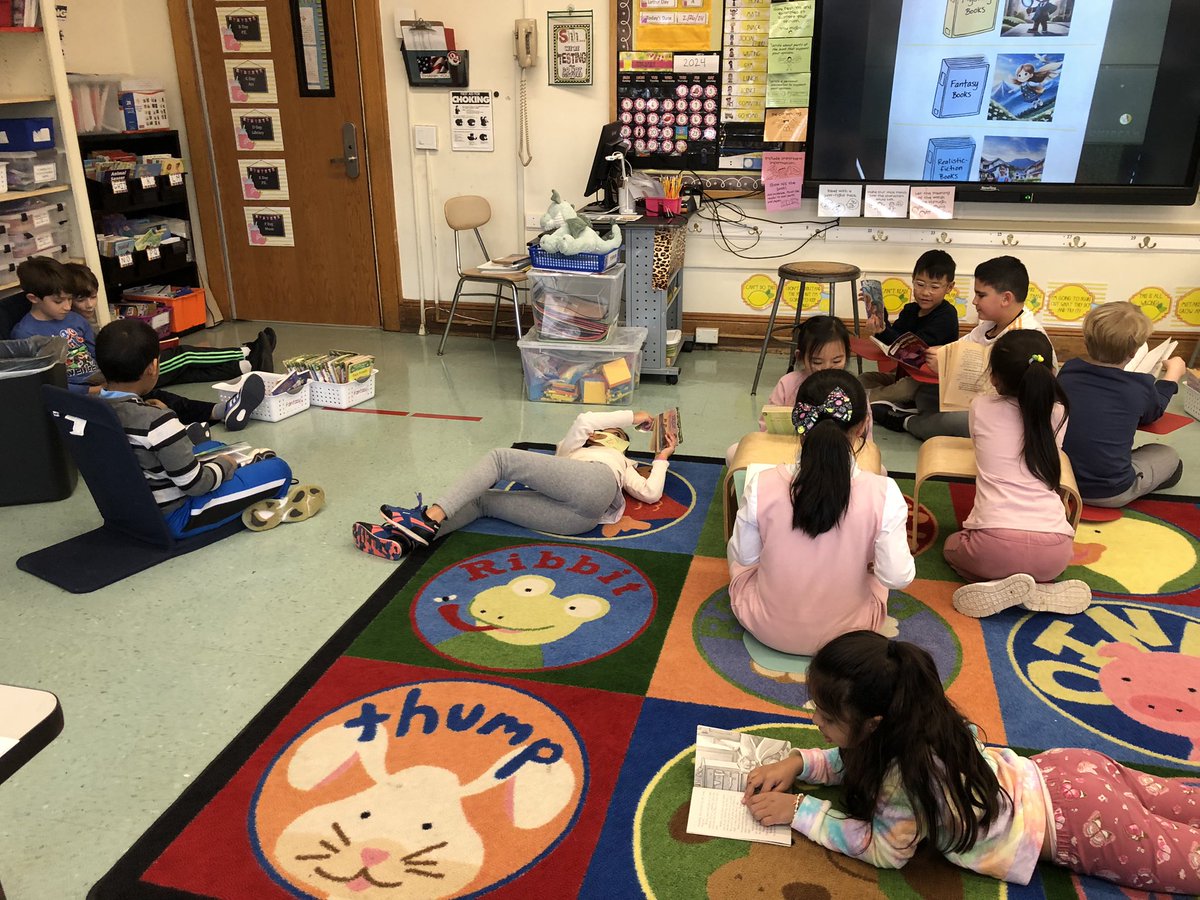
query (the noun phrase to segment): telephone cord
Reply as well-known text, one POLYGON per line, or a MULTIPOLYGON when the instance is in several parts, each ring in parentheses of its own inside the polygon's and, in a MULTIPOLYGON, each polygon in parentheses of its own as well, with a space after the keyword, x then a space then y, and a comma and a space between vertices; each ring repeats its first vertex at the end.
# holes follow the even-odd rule
POLYGON ((533 159, 530 150, 528 106, 527 97, 527 72, 523 69, 521 73, 520 90, 520 132, 519 157, 523 167, 528 167, 533 159))

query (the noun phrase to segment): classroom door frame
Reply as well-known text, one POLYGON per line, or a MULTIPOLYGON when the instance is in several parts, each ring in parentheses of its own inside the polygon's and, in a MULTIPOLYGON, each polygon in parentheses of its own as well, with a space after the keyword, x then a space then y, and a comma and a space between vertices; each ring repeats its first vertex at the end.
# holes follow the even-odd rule
MULTIPOLYGON (((365 127, 363 145, 365 152, 381 327, 389 331, 401 331, 403 298, 393 176, 383 52, 383 34, 378 3, 367 0, 337 0, 353 3, 359 53, 358 60, 364 123, 378 123, 373 127, 365 127)), ((167 0, 168 11, 182 104, 191 148, 203 148, 203 153, 191 152, 198 226, 204 246, 210 294, 227 319, 233 317, 230 276, 225 254, 226 235, 221 214, 219 188, 213 163, 212 140, 203 94, 193 27, 193 0, 167 0), (195 162, 203 154, 204 163, 195 162)))

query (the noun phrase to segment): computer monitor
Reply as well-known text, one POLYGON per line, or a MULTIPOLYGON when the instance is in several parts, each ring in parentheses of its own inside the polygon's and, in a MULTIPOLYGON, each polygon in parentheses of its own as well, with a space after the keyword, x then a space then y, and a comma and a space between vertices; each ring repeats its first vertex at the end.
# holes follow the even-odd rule
POLYGON ((605 192, 601 201, 605 209, 614 208, 618 205, 618 194, 619 184, 622 177, 622 165, 620 161, 607 161, 607 157, 618 151, 628 151, 630 145, 620 136, 620 123, 612 122, 602 127, 584 194, 589 197, 601 191, 605 192))

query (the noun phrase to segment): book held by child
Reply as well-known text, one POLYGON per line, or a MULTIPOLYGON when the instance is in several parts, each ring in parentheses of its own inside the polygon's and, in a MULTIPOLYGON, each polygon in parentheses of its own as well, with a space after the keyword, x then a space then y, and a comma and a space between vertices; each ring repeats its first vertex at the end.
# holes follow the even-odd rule
POLYGON ((678 408, 671 408, 657 415, 651 425, 651 452, 656 453, 663 449, 668 443, 668 439, 673 437, 676 445, 681 444, 683 440, 680 413, 678 408))
POLYGON ((736 839, 788 846, 792 843, 790 824, 761 826, 742 802, 749 774, 754 768, 785 759, 793 748, 788 741, 701 725, 697 729, 694 779, 686 830, 690 834, 736 839))

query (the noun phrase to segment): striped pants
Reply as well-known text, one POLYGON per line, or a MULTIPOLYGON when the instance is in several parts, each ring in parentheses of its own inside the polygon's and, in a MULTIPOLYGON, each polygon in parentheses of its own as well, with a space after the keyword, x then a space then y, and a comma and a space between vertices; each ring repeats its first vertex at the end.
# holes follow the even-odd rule
POLYGON ((247 352, 244 346, 221 348, 208 348, 179 344, 181 345, 161 351, 159 362, 159 379, 157 384, 159 388, 178 383, 203 382, 211 383, 235 380, 250 369, 247 359, 247 352))

